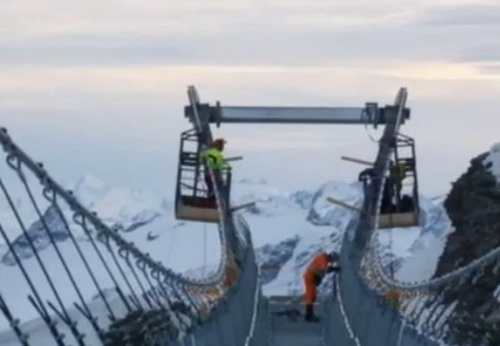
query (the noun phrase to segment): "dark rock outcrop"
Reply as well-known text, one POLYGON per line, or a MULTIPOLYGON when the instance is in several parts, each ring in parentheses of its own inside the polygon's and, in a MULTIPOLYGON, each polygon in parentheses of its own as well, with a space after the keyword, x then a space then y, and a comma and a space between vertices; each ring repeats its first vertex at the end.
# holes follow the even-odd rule
MULTIPOLYGON (((20 260, 27 259, 35 255, 34 254, 30 241, 35 249, 39 252, 45 249, 51 245, 50 234, 55 242, 61 242, 66 240, 69 236, 67 226, 72 227, 73 223, 68 213, 64 214, 67 224, 64 221, 56 207, 52 205, 48 207, 40 219, 35 221, 27 228, 26 232, 17 237, 12 243, 13 248, 20 260)), ((117 232, 131 232, 150 223, 161 215, 158 213, 147 213, 143 214, 138 214, 131 218, 126 227, 120 222, 116 222, 110 228, 117 232)), ((1 263, 12 266, 17 264, 13 253, 9 249, 1 259, 1 263)), ((97 237, 98 241, 101 238, 97 237)))
POLYGON ((264 285, 274 280, 278 275, 283 265, 291 259, 295 249, 300 239, 298 236, 284 240, 277 244, 267 244, 259 249, 258 249, 256 254, 261 268, 261 276, 262 284, 264 285))
MULTIPOLYGON (((104 346, 120 346, 124 345, 143 346, 150 346, 157 345, 156 340, 175 340, 179 335, 179 327, 172 318, 172 312, 164 310, 152 310, 148 311, 139 310, 130 313, 126 316, 113 322, 104 334, 104 346)), ((173 310, 171 311, 176 311, 178 316, 188 313, 190 320, 195 318, 190 308, 186 306, 182 303, 178 302, 169 307, 173 310)), ((182 318, 187 319, 185 314, 182 318)))
MULTIPOLYGON (((41 219, 34 222, 28 228, 25 236, 24 234, 15 239, 12 244, 18 257, 22 260, 33 256, 33 252, 30 241, 35 249, 42 250, 50 245, 50 240, 47 233, 46 226, 55 242, 67 240, 68 236, 67 229, 57 209, 53 205, 46 210, 41 219)), ((2 259, 2 263, 8 265, 16 265, 16 261, 12 252, 8 251, 2 259)))
MULTIPOLYGON (((455 231, 449 235, 447 244, 437 266, 434 277, 439 277, 449 272, 468 264, 472 261, 483 256, 488 252, 500 246, 500 190, 496 179, 489 171, 484 159, 488 155, 485 153, 473 159, 469 168, 454 184, 444 204, 455 231)), ((500 282, 500 276, 495 273, 491 265, 458 285, 448 286, 443 294, 443 299, 446 304, 456 302, 456 307, 448 322, 450 332, 447 337, 448 342, 455 345, 500 345, 500 319, 497 315, 500 310, 500 305, 495 295, 498 286, 500 282)))
POLYGON ((314 200, 314 194, 311 192, 303 190, 299 190, 301 191, 297 191, 290 196, 290 200, 295 203, 299 206, 304 209, 309 209, 312 207, 314 200))

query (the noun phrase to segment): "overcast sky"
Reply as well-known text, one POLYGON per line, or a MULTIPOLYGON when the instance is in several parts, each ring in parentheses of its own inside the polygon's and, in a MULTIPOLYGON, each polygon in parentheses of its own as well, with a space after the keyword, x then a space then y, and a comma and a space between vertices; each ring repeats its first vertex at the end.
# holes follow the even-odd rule
MULTIPOLYGON (((387 0, 375 1, 300 0, 276 1, 263 0, 175 1, 88 0, 84 1, 58 0, 34 1, 3 0, 0 12, 0 122, 31 155, 44 162, 56 177, 65 181, 87 174, 97 175, 107 181, 143 187, 155 187, 170 193, 174 178, 179 132, 189 127, 182 115, 188 85, 196 85, 204 102, 232 105, 362 106, 368 101, 391 104, 400 86, 408 87, 412 118, 402 131, 416 138, 422 190, 427 194, 445 193, 452 181, 465 170, 471 157, 485 151, 500 138, 500 1, 431 0, 408 2, 387 0)), ((351 180, 361 167, 338 160, 341 154, 371 159, 376 150, 368 134, 376 138, 380 133, 363 127, 315 126, 222 126, 217 132, 229 139, 228 154, 244 154, 245 160, 235 165, 237 176, 263 178, 276 185, 306 187, 318 185, 328 179, 351 180)))

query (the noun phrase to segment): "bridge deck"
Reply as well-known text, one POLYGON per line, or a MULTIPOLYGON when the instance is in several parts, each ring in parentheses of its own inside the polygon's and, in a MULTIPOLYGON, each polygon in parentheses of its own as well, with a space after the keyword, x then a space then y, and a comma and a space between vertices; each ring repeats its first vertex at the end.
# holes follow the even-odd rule
MULTIPOLYGON (((270 297, 269 305, 271 316, 272 342, 272 346, 323 346, 323 326, 321 322, 316 323, 304 321, 304 307, 301 300, 297 301, 297 297, 275 297, 270 297)), ((321 317, 322 308, 320 304, 316 304, 315 309, 315 314, 321 317)))

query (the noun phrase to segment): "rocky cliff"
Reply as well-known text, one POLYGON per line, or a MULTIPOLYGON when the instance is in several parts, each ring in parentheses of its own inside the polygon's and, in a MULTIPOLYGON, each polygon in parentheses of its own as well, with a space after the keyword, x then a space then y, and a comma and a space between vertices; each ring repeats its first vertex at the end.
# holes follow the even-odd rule
MULTIPOLYGON (((453 183, 452 188, 444 204, 455 230, 448 238, 447 244, 438 264, 434 277, 438 277, 453 270, 463 266, 484 255, 491 250, 500 246, 500 191, 499 184, 492 169, 492 162, 488 159, 491 153, 485 153, 471 160, 469 169, 453 183)), ((500 275, 494 273, 491 265, 472 280, 467 280, 460 285, 448 288, 444 294, 445 302, 449 303, 456 302, 456 308, 449 321, 450 333, 445 337, 449 343, 455 345, 500 345, 500 305, 498 301, 498 288, 500 281, 500 275)))

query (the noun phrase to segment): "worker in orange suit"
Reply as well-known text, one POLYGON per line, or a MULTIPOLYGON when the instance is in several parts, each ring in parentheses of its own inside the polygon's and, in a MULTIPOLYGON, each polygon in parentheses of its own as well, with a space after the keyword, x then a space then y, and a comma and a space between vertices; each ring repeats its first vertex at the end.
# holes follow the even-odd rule
POLYGON ((315 255, 307 267, 303 274, 304 285, 305 289, 305 320, 308 321, 315 322, 320 321, 318 317, 314 315, 314 303, 316 300, 316 289, 321 283, 326 274, 333 272, 339 272, 340 270, 338 253, 334 252, 328 253, 322 252, 315 255))

